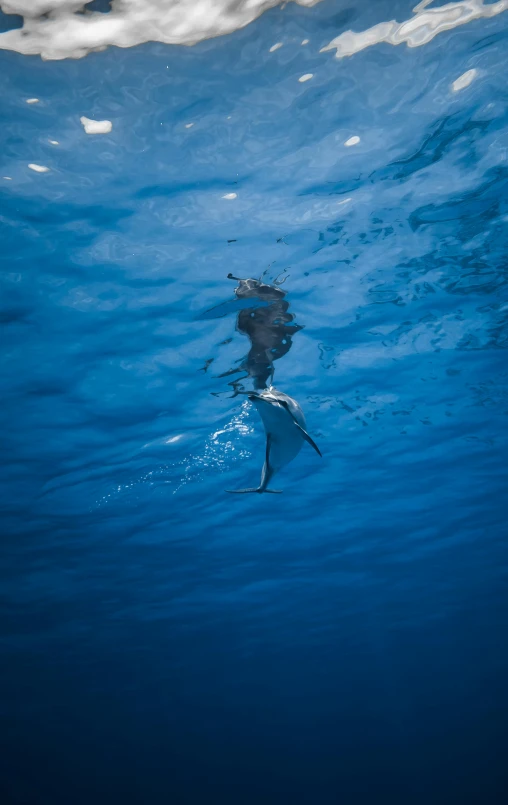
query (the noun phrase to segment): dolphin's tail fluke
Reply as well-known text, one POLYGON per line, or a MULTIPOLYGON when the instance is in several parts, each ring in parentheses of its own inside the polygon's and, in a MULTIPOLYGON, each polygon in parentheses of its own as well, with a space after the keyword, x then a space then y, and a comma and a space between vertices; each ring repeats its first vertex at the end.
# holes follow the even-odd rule
POLYGON ((281 494, 283 490, 276 490, 257 488, 246 488, 248 489, 230 490, 226 490, 228 493, 237 494, 256 493, 260 493, 258 494, 264 493, 281 494))

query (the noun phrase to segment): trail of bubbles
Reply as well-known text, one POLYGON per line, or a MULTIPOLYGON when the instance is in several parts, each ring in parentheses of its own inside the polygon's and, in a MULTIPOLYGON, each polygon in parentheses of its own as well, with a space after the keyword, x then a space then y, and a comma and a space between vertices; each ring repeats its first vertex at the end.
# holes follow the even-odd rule
POLYGON ((244 400, 239 411, 222 428, 210 434, 207 438, 203 449, 180 460, 161 465, 126 483, 120 484, 96 501, 94 508, 100 508, 117 500, 125 494, 130 498, 143 487, 154 490, 163 485, 176 485, 171 494, 175 494, 189 483, 198 482, 212 473, 223 473, 229 470, 233 463, 245 460, 251 456, 251 452, 240 444, 240 440, 254 433, 254 428, 248 422, 250 404, 244 400))
POLYGON ((202 453, 192 455, 183 462, 180 462, 180 466, 185 465, 185 470, 172 494, 174 494, 190 482, 199 480, 207 474, 207 469, 220 473, 227 471, 231 463, 249 458, 251 454, 249 450, 235 445, 235 436, 247 436, 254 432, 253 428, 247 421, 250 405, 247 401, 243 401, 239 414, 234 416, 224 427, 209 436, 202 453))

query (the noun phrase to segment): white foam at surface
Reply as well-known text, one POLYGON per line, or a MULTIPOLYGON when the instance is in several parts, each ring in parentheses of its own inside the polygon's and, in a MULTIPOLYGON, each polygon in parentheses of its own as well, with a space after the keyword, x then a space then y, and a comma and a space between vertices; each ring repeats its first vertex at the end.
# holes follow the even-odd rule
MULTIPOLYGON (((27 55, 39 55, 44 59, 80 58, 93 51, 100 51, 111 45, 126 48, 152 41, 169 44, 192 45, 206 39, 231 33, 251 23, 265 11, 280 4, 280 0, 214 0, 112 0, 109 13, 93 12, 85 9, 86 0, 0 0, 0 7, 5 13, 23 15, 24 21, 23 28, 0 33, 0 49, 11 50, 27 55)), ((302 6, 311 7, 321 0, 292 0, 302 6)))
POLYGON ((27 167, 34 171, 40 173, 44 173, 49 171, 49 168, 45 166, 39 165, 35 163, 29 163, 27 167))
POLYGON ((274 52, 283 46, 283 42, 279 42, 277 43, 271 47, 270 46, 269 52, 274 52))
POLYGON ((303 41, 302 39, 301 45, 307 45, 309 43, 309 39, 304 39, 303 41))
MULTIPOLYGON (((27 55, 39 55, 44 59, 80 58, 93 51, 100 51, 112 45, 125 48, 152 41, 170 44, 191 45, 209 38, 230 33, 249 24, 269 8, 279 5, 280 0, 219 0, 112 0, 110 13, 92 12, 86 9, 86 0, 0 0, 0 8, 7 14, 18 14, 24 17, 23 28, 0 33, 0 49, 11 50, 27 55)), ((362 32, 346 31, 331 41, 322 51, 336 48, 338 58, 351 55, 373 45, 383 42, 395 45, 405 42, 409 47, 417 47, 427 43, 439 33, 482 17, 490 18, 508 9, 508 0, 499 0, 489 3, 484 0, 460 0, 429 8, 430 0, 422 0, 413 10, 415 16, 400 23, 395 20, 380 23, 362 32)), ((292 0, 300 5, 310 7, 322 0, 292 0)))
POLYGON ((26 102, 28 104, 34 104, 39 103, 39 99, 37 98, 29 98, 31 99, 27 99, 26 102))
POLYGON ((477 69, 470 69, 457 78, 452 84, 452 91, 457 92, 469 86, 475 78, 477 74, 477 69))
POLYGON ((342 33, 323 48, 320 52, 336 49, 336 57, 340 59, 352 55, 372 46, 383 42, 393 45, 405 43, 410 47, 418 47, 428 43, 438 34, 480 18, 490 18, 508 10, 508 0, 499 0, 493 3, 487 3, 483 0, 462 0, 435 7, 427 8, 431 0, 425 0, 413 9, 415 16, 400 23, 395 20, 380 23, 366 30, 359 32, 349 30, 342 33))
POLYGON ((223 199, 232 200, 237 198, 237 194, 233 192, 234 193, 229 193, 222 196, 223 199))
POLYGON ((298 80, 302 83, 307 81, 313 78, 313 74, 309 73, 301 76, 298 80))
POLYGON ((96 121, 88 118, 84 116, 80 117, 80 121, 84 127, 85 132, 88 134, 106 134, 111 132, 112 128, 112 122, 108 120, 96 121))
POLYGON ((350 147, 356 145, 360 142, 360 137, 356 135, 354 135, 344 142, 345 147, 350 147))
POLYGON ((189 129, 194 126, 194 123, 187 123, 189 124, 185 124, 185 128, 188 129, 189 129))
POLYGON ((50 144, 57 145, 59 145, 59 141, 53 140, 51 139, 49 140, 50 144))

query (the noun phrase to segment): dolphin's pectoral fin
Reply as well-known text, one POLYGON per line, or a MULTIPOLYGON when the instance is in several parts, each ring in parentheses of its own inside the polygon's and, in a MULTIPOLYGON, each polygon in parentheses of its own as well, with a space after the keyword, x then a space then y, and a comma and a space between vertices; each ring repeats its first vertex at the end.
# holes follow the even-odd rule
POLYGON ((271 434, 267 433, 266 437, 265 458, 266 464, 266 468, 269 468, 270 446, 271 448, 271 434))
POLYGON ((301 433, 302 437, 310 444, 319 455, 322 458, 322 453, 310 435, 295 421, 295 424, 301 433))
POLYGON ((322 457, 322 453, 312 438, 307 432, 296 420, 290 410, 288 405, 286 401, 281 401, 281 403, 290 415, 295 425, 299 430, 302 436, 314 449, 318 453, 320 457, 322 457))
MULTIPOLYGON (((267 489, 267 484, 273 475, 273 471, 270 467, 270 458, 271 436, 269 432, 266 439, 265 460, 265 464, 263 468, 260 486, 257 488, 250 488, 235 490, 225 490, 229 493, 237 494, 256 493, 260 494, 264 493, 277 494, 281 494, 282 490, 267 489)), ((255 395, 249 395, 250 398, 255 395)))

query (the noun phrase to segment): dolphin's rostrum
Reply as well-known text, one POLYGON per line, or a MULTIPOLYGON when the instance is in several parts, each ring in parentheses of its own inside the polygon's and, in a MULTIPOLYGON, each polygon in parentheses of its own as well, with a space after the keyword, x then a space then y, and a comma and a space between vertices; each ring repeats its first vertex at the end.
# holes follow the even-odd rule
POLYGON ((281 490, 273 490, 268 488, 269 483, 277 471, 292 461, 300 451, 304 441, 308 442, 321 457, 321 452, 306 430, 305 417, 298 403, 288 395, 278 391, 273 386, 260 392, 249 393, 249 398, 256 407, 263 421, 266 433, 266 454, 259 487, 253 488, 227 491, 237 493, 280 493, 281 490))

